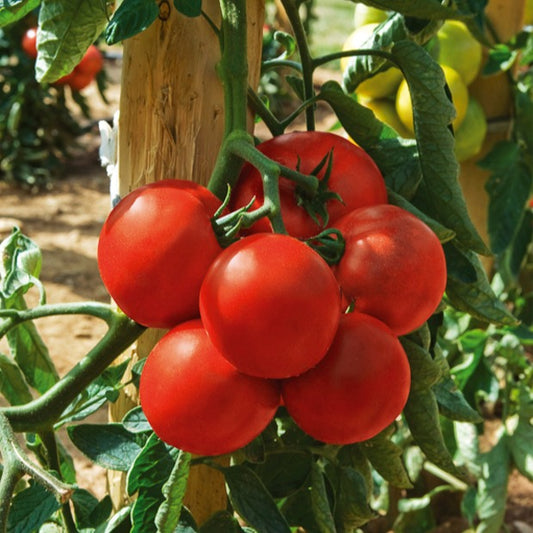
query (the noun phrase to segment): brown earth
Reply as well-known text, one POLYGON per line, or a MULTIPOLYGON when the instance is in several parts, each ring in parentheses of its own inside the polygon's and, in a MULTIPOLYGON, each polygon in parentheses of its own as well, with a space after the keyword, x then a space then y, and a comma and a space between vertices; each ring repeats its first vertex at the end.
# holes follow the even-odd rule
MULTIPOLYGON (((98 154, 99 137, 97 127, 83 139, 85 150, 69 165, 66 178, 56 182, 51 190, 34 195, 0 182, 0 238, 6 237, 14 223, 41 247, 43 256, 42 280, 45 286, 49 303, 71 302, 92 300, 107 302, 109 297, 99 277, 96 259, 98 234, 110 207, 108 178, 99 163, 98 154)), ((38 320, 37 326, 61 375, 74 364, 99 340, 105 330, 105 325, 95 318, 84 316, 67 316, 38 320)), ((507 519, 512 531, 523 533, 533 533, 533 485, 515 472, 510 480, 507 519)), ((79 474, 79 485, 92 491, 100 498, 106 493, 105 472, 74 452, 77 470, 79 474)), ((93 86, 86 90, 95 118, 109 119, 117 108, 119 95, 118 74, 115 70, 114 83, 106 94, 110 104, 104 105, 93 86)), ((461 520, 453 519, 437 529, 441 532, 463 532, 467 527, 461 520)), ((92 417, 91 422, 105 422, 108 413, 103 410, 92 417)), ((332 124, 331 115, 323 118, 328 126, 332 124)), ((30 299, 36 300, 36 294, 30 294, 30 299)), ((0 342, 0 351, 6 348, 0 342)))

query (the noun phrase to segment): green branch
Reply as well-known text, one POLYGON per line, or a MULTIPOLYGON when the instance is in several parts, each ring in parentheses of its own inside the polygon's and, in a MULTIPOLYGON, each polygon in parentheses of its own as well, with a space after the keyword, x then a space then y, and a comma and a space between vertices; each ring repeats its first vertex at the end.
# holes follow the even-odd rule
POLYGON ((59 418, 62 413, 81 391, 85 388, 97 377, 126 349, 138 338, 145 328, 114 309, 112 306, 98 303, 86 304, 70 304, 46 305, 27 310, 18 311, 18 316, 10 316, 10 324, 3 329, 9 329, 26 320, 61 314, 77 314, 84 313, 99 317, 107 323, 108 329, 103 338, 89 351, 87 355, 62 378, 41 396, 25 404, 1 408, 0 413, 8 419, 14 431, 21 432, 34 432, 47 431, 59 418))

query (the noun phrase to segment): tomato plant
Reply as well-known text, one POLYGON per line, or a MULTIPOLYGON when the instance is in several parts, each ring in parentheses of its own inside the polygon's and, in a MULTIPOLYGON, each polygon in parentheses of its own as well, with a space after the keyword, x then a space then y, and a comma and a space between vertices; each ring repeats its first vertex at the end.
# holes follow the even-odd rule
POLYGON ((279 386, 275 381, 262 379, 242 374, 223 358, 210 341, 199 319, 176 326, 161 339, 148 356, 140 381, 140 401, 148 421, 162 440, 178 448, 202 455, 218 455, 233 452, 245 446, 261 433, 271 421, 279 405, 280 397, 279 386))
POLYGON ((223 355, 243 373, 268 378, 284 378, 299 374, 315 365, 325 354, 335 334, 339 320, 341 309, 339 288, 328 265, 315 251, 293 237, 276 234, 258 234, 244 238, 225 249, 215 260, 206 275, 200 291, 200 314, 210 339, 223 355))
POLYGON ((414 215, 396 206, 390 205, 380 205, 352 211, 336 224, 346 241, 345 254, 334 268, 335 274, 346 297, 353 302, 355 309, 378 318, 386 324, 399 336, 419 328, 437 308, 443 296, 446 285, 446 263, 443 248, 434 232, 414 215), (417 279, 416 284, 410 283, 411 279, 417 279))
POLYGON ((410 368, 406 354, 398 339, 386 325, 372 317, 355 311, 343 315, 335 338, 325 357, 313 368, 299 376, 283 381, 282 394, 285 407, 295 421, 306 433, 323 442, 334 444, 349 444, 370 439, 390 425, 400 414, 406 403, 410 388, 410 368))
MULTIPOLYGON (((387 194, 384 180, 377 166, 364 150, 338 135, 332 133, 316 131, 294 132, 274 137, 258 145, 259 151, 276 162, 291 169, 297 169, 306 174, 316 173, 322 181, 327 174, 327 196, 323 198, 310 195, 293 181, 282 176, 279 181, 281 213, 288 233, 298 238, 308 238, 318 233, 327 225, 332 225, 343 215, 355 208, 387 202, 387 194)), ((262 204, 264 199, 261 176, 257 168, 248 163, 241 172, 231 202, 231 207, 235 209, 246 205, 253 200, 252 208, 262 204)), ((273 231, 269 221, 263 218, 255 223, 247 232, 256 232, 273 231)))
POLYGON ((109 215, 101 231, 98 248, 98 264, 102 279, 110 294, 125 313, 138 322, 148 327, 170 328, 182 321, 198 317, 198 296, 201 284, 209 266, 221 250, 210 222, 210 207, 206 207, 203 198, 211 196, 209 192, 201 191, 197 197, 192 186, 187 183, 181 187, 179 182, 166 180, 137 188, 121 200, 109 215))

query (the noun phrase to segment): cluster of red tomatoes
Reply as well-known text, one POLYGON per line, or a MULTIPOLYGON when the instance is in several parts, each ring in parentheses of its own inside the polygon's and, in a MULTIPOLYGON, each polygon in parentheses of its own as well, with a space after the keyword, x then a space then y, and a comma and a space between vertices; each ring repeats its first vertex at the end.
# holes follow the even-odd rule
MULTIPOLYGON (((103 56, 99 49, 94 45, 90 45, 81 60, 72 72, 57 80, 53 85, 69 85, 74 91, 80 91, 89 85, 103 68, 104 61, 103 56)), ((30 28, 25 33, 22 40, 22 48, 27 55, 33 59, 37 59, 37 28, 30 28)))
MULTIPOLYGON (((106 219, 99 241, 98 259, 102 280, 119 307, 131 318, 148 327, 170 328, 147 357, 140 383, 140 401, 146 417, 161 439, 174 446, 203 456, 229 453, 253 441, 270 423, 281 404, 300 427, 313 438, 326 443, 345 444, 369 439, 393 422, 405 406, 410 386, 410 367, 398 337, 420 327, 438 307, 445 289, 446 269, 442 247, 436 235, 414 215, 388 203, 384 179, 374 162, 362 149, 337 135, 319 132, 298 132, 282 135, 257 146, 260 151, 281 165, 307 173, 318 167, 326 154, 333 154, 330 167, 317 173, 321 180, 327 171, 329 188, 341 197, 327 200, 328 226, 338 228, 346 243, 341 260, 331 267, 305 240, 321 230, 320 223, 300 206, 301 192, 292 180, 280 178, 281 211, 288 234, 273 233, 267 218, 259 220, 237 240, 222 250, 217 240, 211 221, 221 202, 205 188, 188 181, 167 180, 140 187, 122 199, 106 219)), ((246 163, 232 195, 231 208, 262 201, 262 180, 256 169, 246 163)))

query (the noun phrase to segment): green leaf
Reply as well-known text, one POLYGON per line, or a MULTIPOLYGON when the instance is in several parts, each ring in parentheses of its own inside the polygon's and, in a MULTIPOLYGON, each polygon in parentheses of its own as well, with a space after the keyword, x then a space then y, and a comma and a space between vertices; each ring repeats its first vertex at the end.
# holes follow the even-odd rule
MULTIPOLYGON (((337 483, 335 495, 335 521, 339 531, 350 531, 365 524, 377 516, 368 503, 369 494, 363 476, 356 470, 350 467, 339 467, 337 475, 337 483)), ((325 530, 329 532, 333 530, 325 530)))
POLYGON ((321 532, 326 533, 335 531, 335 521, 330 506, 326 486, 326 480, 323 471, 317 462, 313 461, 311 465, 310 480, 311 484, 310 488, 311 506, 311 511, 321 532))
POLYGON ((158 532, 167 533, 173 533, 177 527, 179 522, 184 497, 187 486, 187 482, 190 468, 191 456, 189 453, 180 451, 169 477, 162 488, 162 492, 165 499, 158 510, 155 521, 158 532))
POLYGON ((122 420, 122 423, 127 430, 132 433, 143 433, 153 431, 145 416, 141 406, 137 406, 132 409, 125 414, 122 420))
POLYGON ((478 515, 480 522, 476 530, 477 533, 498 533, 503 522, 505 513, 507 494, 508 480, 510 473, 510 453, 507 444, 507 439, 503 432, 501 432, 498 441, 489 452, 482 454, 481 459, 481 476, 478 480, 478 486, 476 504, 478 515))
POLYGON ((442 469, 458 477, 464 476, 455 465, 449 451, 446 447, 440 424, 438 408, 437 402, 434 394, 430 388, 422 388, 417 390, 411 390, 407 403, 404 409, 404 416, 415 442, 426 456, 428 460, 432 462, 442 469))
POLYGON ((454 430, 455 440, 457 448, 456 453, 456 459, 458 463, 464 465, 471 474, 477 478, 481 475, 479 438, 477 429, 474 424, 461 422, 454 422, 454 430))
POLYGON ((1 260, 0 271, 0 303, 3 308, 15 308, 23 302, 22 296, 33 286, 37 286, 40 292, 40 304, 45 303, 45 295, 44 288, 38 278, 41 270, 42 260, 42 255, 38 246, 16 227, 11 234, 0 243, 0 256, 1 260))
POLYGON ((292 452, 281 452, 281 450, 276 453, 267 455, 264 461, 254 466, 254 470, 270 493, 275 498, 285 497, 303 485, 311 470, 312 458, 311 454, 292 452))
POLYGON ((112 45, 138 34, 146 29, 158 18, 159 12, 158 4, 153 0, 124 0, 118 7, 106 28, 105 33, 105 40, 108 45, 112 45))
POLYGON ((446 376, 444 379, 435 384, 432 388, 437 400, 439 406, 439 410, 441 414, 452 420, 464 422, 479 423, 484 420, 479 413, 471 407, 459 389, 451 376, 446 376))
POLYGON ((41 0, 0 0, 0 28, 13 23, 19 20, 39 6, 41 0))
POLYGON ((488 230, 492 249, 495 254, 500 254, 510 245, 523 216, 524 207, 527 202, 533 182, 531 173, 527 165, 523 162, 520 144, 510 141, 500 141, 493 148, 478 164, 482 168, 491 171, 491 175, 486 185, 486 189, 489 195, 488 222, 488 230))
POLYGON ((533 418, 533 393, 530 384, 522 382, 519 385, 519 392, 518 399, 519 403, 518 414, 511 419, 506 420, 506 426, 509 437, 508 443, 514 463, 520 473, 529 480, 533 482, 533 450, 531 444, 533 441, 533 426, 531 421, 533 418))
POLYGON ((32 400, 32 396, 23 374, 19 367, 15 362, 5 355, 0 352, 0 392, 11 405, 20 405, 28 402, 32 400))
POLYGON ((60 508, 60 504, 56 499, 54 495, 35 482, 31 482, 30 486, 15 495, 12 501, 7 523, 7 533, 27 533, 31 531, 36 531, 60 508))
POLYGON ((495 43, 489 48, 487 61, 484 66, 482 72, 483 77, 499 73, 500 72, 509 70, 515 62, 518 55, 518 50, 512 50, 508 45, 500 43, 495 43))
POLYGON ((465 250, 454 241, 444 244, 444 249, 447 260, 448 273, 446 295, 453 307, 458 310, 468 313, 479 320, 500 325, 516 325, 517 321, 502 302, 498 299, 488 281, 486 273, 477 255, 469 250, 465 250))
POLYGON ((137 455, 129 468, 127 478, 127 493, 131 496, 143 488, 158 487, 158 490, 162 487, 172 469, 173 461, 168 448, 157 436, 154 432, 151 434, 141 451, 137 455))
POLYGON ((399 338, 408 358, 411 370, 411 391, 425 389, 427 389, 437 382, 441 375, 441 371, 440 367, 433 359, 428 351, 405 335, 399 338))
POLYGON ((455 237, 455 233, 451 230, 445 227, 440 223, 418 209, 402 196, 391 191, 389 191, 388 198, 390 203, 410 212, 416 216, 432 229, 439 239, 442 244, 451 240, 455 237))
POLYGON ((383 431, 373 438, 362 443, 361 447, 364 453, 375 469, 382 477, 392 485, 396 487, 405 489, 412 488, 412 484, 402 459, 403 452, 402 448, 390 440, 387 431, 383 431))
POLYGON ((423 178, 413 202, 419 208, 456 233, 457 239, 467 247, 479 253, 489 254, 487 249, 469 217, 466 205, 458 179, 459 167, 454 155, 454 139, 449 127, 455 115, 455 110, 445 91, 445 79, 442 69, 424 48, 410 41, 399 41, 392 49, 393 56, 402 70, 408 85, 412 101, 414 125, 423 178))
POLYGON ((196 17, 201 15, 202 0, 174 0, 174 5, 179 12, 188 17, 196 17))
POLYGON ((55 367, 50 357, 48 349, 40 336, 34 323, 32 322, 24 322, 9 331, 6 335, 11 352, 14 359, 23 373, 29 385, 34 388, 40 393, 44 393, 59 380, 59 376, 55 367))
POLYGON ((95 496, 85 489, 77 488, 74 492, 71 499, 73 503, 74 507, 77 527, 81 529, 85 528, 96 527, 108 519, 112 511, 112 503, 109 495, 105 496, 103 500, 99 501, 95 496))
POLYGON ((37 36, 37 43, 38 55, 36 63, 36 79, 41 82, 53 82, 72 71, 81 60, 90 45, 95 42, 106 26, 108 21, 105 3, 100 0, 42 0, 39 16, 39 28, 37 36))
POLYGON ((135 435, 127 431, 121 424, 115 423, 108 424, 83 424, 75 426, 71 426, 67 428, 68 435, 75 446, 81 451, 92 461, 106 469, 121 471, 127 472, 142 449, 135 435))
POLYGON ((263 533, 290 533, 290 529, 285 519, 279 510, 275 502, 257 475, 249 468, 243 465, 236 465, 223 470, 228 488, 230 501, 237 512, 249 525, 263 533))
POLYGON ((291 526, 303 528, 306 533, 322 533, 313 514, 308 511, 312 508, 311 499, 311 489, 306 485, 285 499, 284 499, 281 505, 281 509, 284 515, 291 526))

